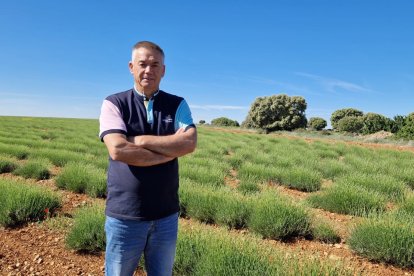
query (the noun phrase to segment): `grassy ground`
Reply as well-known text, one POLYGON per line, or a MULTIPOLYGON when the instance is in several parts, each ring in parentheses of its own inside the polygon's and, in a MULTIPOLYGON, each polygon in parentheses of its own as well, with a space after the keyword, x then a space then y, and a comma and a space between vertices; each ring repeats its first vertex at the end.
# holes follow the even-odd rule
MULTIPOLYGON (((355 252, 369 259, 396 264, 402 267, 412 267, 410 246, 404 247, 396 254, 383 253, 379 258, 378 252, 396 251, 389 241, 391 236, 394 244, 411 244, 414 240, 412 227, 404 228, 404 235, 396 227, 403 217, 409 220, 413 217, 414 171, 412 164, 413 153, 387 148, 366 148, 340 140, 306 139, 282 135, 263 135, 252 132, 239 133, 237 129, 219 130, 207 127, 199 127, 199 144, 195 153, 180 159, 180 172, 181 182, 180 191, 182 216, 206 223, 224 226, 222 234, 232 229, 250 232, 263 238, 285 242, 303 239, 332 243, 347 243, 348 237, 355 252), (353 228, 338 232, 331 222, 322 222, 313 215, 319 209, 340 214, 349 214, 360 218, 353 228), (280 194, 280 186, 288 191, 288 196, 280 194), (382 237, 379 232, 386 232, 388 236, 382 237), (386 218, 394 223, 382 223, 386 218), (342 232, 350 232, 349 236, 343 235, 342 232)), ((54 119, 48 118, 0 117, 0 173, 12 173, 25 178, 20 181, 28 182, 50 178, 59 189, 66 189, 79 193, 86 193, 94 197, 105 197, 105 172, 107 168, 107 151, 97 137, 98 125, 96 120, 54 119)), ((91 235, 96 229, 99 233, 101 220, 91 223, 80 220, 67 239, 73 248, 93 251, 102 249, 102 234, 91 235), (99 243, 87 241, 91 236, 99 243), (82 236, 82 232, 91 234, 82 236)), ((196 265, 202 271, 219 256, 212 245, 212 253, 196 265)), ((223 259, 251 258, 223 253, 223 259)), ((216 241, 215 232, 203 233, 204 237, 216 241)), ((44 218, 28 216, 22 220, 40 220, 44 218)), ((261 263, 264 259, 250 261, 261 263)), ((81 213, 80 217, 89 215, 81 213)))

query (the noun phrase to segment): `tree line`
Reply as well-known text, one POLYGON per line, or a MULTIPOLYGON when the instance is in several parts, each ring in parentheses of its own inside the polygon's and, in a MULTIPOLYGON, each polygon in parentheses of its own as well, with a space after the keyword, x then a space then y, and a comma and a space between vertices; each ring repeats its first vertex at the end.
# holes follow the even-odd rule
MULTIPOLYGON (((242 123, 240 127, 258 129, 265 133, 281 130, 291 131, 297 129, 309 129, 319 131, 327 127, 327 123, 325 119, 318 117, 312 117, 308 120, 305 114, 307 104, 304 98, 300 96, 290 96, 283 94, 279 94, 265 97, 258 97, 252 104, 245 120, 242 123)), ((414 112, 407 115, 396 115, 392 119, 380 114, 370 112, 366 113, 360 110, 353 108, 344 108, 334 111, 331 115, 330 120, 333 131, 360 134, 371 134, 380 131, 387 131, 395 134, 397 138, 408 139, 414 139, 414 112)), ((211 124, 217 126, 228 126, 239 127, 239 122, 225 117, 220 117, 211 121, 211 124)), ((204 119, 198 123, 205 124, 204 119)))

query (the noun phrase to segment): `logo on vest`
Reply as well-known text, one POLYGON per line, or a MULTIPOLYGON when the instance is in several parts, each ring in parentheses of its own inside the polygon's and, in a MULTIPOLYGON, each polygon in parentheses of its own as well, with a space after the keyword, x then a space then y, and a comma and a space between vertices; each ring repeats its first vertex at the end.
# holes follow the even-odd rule
POLYGON ((172 120, 171 115, 168 115, 162 120, 166 123, 172 123, 173 122, 173 118, 172 120))

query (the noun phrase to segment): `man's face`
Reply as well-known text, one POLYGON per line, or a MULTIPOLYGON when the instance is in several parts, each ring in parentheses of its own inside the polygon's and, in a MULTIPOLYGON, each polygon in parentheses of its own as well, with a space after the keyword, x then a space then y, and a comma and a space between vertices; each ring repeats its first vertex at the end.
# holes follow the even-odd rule
POLYGON ((155 92, 159 87, 161 79, 164 75, 165 71, 165 67, 163 57, 158 51, 150 49, 144 48, 139 48, 133 51, 132 60, 129 64, 130 71, 134 78, 135 85, 139 92, 144 92, 147 96, 150 93, 155 92))

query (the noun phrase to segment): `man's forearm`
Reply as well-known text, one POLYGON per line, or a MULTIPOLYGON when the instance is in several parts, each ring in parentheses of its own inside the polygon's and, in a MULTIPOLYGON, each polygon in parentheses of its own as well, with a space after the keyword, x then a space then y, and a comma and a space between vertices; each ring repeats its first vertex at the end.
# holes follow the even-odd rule
POLYGON ((180 129, 175 135, 161 136, 153 136, 147 135, 131 137, 129 140, 135 144, 149 150, 166 156, 173 157, 179 157, 187 154, 193 152, 196 146, 197 140, 197 134, 195 128, 191 128, 186 131, 180 129))
POLYGON ((122 150, 118 155, 117 160, 134 166, 151 166, 160 164, 165 163, 172 160, 174 158, 163 155, 159 153, 154 152, 144 148, 139 148, 129 146, 122 150))
POLYGON ((118 161, 126 163, 130 165, 137 166, 150 166, 165 163, 174 159, 173 157, 166 156, 162 154, 155 152, 133 144, 133 143, 128 142, 124 137, 117 135, 111 135, 105 136, 104 140, 107 147, 110 155, 112 159, 118 161))

